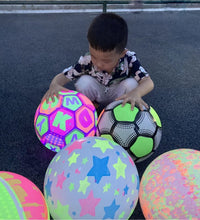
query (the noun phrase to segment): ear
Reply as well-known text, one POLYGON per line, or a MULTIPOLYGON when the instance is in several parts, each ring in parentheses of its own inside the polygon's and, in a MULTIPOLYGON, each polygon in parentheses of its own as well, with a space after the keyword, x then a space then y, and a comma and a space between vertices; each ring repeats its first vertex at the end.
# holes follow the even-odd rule
POLYGON ((120 57, 120 58, 124 57, 126 53, 126 52, 129 50, 125 49, 121 52, 120 57))

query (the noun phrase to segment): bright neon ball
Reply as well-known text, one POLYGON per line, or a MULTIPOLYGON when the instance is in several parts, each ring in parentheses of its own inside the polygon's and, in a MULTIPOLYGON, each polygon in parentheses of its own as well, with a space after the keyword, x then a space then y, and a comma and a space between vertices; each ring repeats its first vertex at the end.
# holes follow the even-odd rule
POLYGON ((140 186, 139 197, 142 210, 144 215, 146 219, 200 219, 200 151, 196 150, 188 149, 177 149, 165 153, 156 158, 147 168, 144 173, 141 180, 140 186))
POLYGON ((86 138, 78 140, 67 146, 55 155, 46 172, 44 184, 44 193, 51 215, 55 219, 127 219, 133 212, 138 200, 139 180, 137 169, 132 159, 126 151, 120 146, 114 142, 101 137, 86 137, 86 138))
POLYGON ((47 105, 46 100, 45 100, 39 105, 36 111, 34 121, 34 125, 37 136, 41 142, 43 144, 49 149, 53 151, 57 152, 65 146, 76 140, 89 136, 94 136, 96 132, 97 120, 97 114, 94 106, 90 100, 84 95, 75 91, 63 91, 58 94, 60 95, 59 99, 55 98, 55 102, 50 101, 47 105))
POLYGON ((49 219, 49 214, 47 206, 43 195, 36 185, 26 178, 16 173, 0 171, 0 219, 38 219, 42 220, 43 219, 49 219))

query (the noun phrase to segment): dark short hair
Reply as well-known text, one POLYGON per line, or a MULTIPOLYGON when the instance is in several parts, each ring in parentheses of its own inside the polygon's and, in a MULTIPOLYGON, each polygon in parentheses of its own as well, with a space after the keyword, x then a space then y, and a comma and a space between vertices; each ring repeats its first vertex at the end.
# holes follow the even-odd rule
POLYGON ((106 51, 111 51, 115 49, 116 49, 117 52, 121 53, 124 49, 126 47, 128 36, 128 29, 126 21, 123 18, 116 14, 112 13, 102 13, 95 18, 91 24, 88 30, 87 38, 91 47, 97 50, 106 51))

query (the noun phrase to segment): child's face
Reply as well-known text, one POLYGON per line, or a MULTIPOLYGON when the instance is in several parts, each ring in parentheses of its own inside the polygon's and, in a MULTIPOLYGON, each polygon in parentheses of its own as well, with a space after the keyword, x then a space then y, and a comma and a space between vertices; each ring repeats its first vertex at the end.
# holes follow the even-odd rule
POLYGON ((90 46, 89 45, 89 50, 91 55, 91 59, 93 64, 97 69, 99 71, 105 71, 109 73, 112 73, 113 69, 117 66, 120 59, 121 58, 125 55, 126 51, 125 50, 121 53, 117 53, 116 50, 112 50, 112 51, 105 52, 98 50, 95 49, 90 46))

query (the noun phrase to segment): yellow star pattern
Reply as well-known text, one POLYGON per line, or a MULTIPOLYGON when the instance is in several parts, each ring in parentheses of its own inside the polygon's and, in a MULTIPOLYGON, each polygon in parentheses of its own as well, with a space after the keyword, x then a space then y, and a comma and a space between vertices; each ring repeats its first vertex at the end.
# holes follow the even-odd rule
POLYGON ((57 203, 57 207, 58 208, 54 209, 54 216, 59 216, 59 218, 63 219, 67 219, 71 220, 72 219, 68 212, 69 208, 69 205, 65 205, 63 206, 58 199, 57 203))
POLYGON ((69 165, 70 167, 72 163, 76 163, 77 159, 78 158, 80 154, 76 154, 75 151, 72 156, 69 158, 68 157, 69 165))
POLYGON ((106 153, 104 152, 108 149, 112 149, 114 148, 110 145, 108 140, 100 140, 96 139, 96 142, 93 146, 93 148, 100 148, 103 153, 106 153))
POLYGON ((102 192, 106 192, 111 188, 111 184, 109 184, 111 183, 107 184, 103 187, 104 191, 102 192))
POLYGON ((70 193, 74 188, 74 183, 70 183, 69 189, 70 193))
POLYGON ((88 177, 84 177, 86 178, 84 180, 80 180, 80 185, 78 191, 78 192, 82 192, 84 195, 86 193, 87 189, 90 184, 88 181, 88 177))
POLYGON ((116 170, 116 179, 118 179, 121 175, 125 180, 125 170, 127 166, 126 164, 121 161, 120 157, 118 157, 118 159, 117 164, 116 162, 113 166, 116 170))

